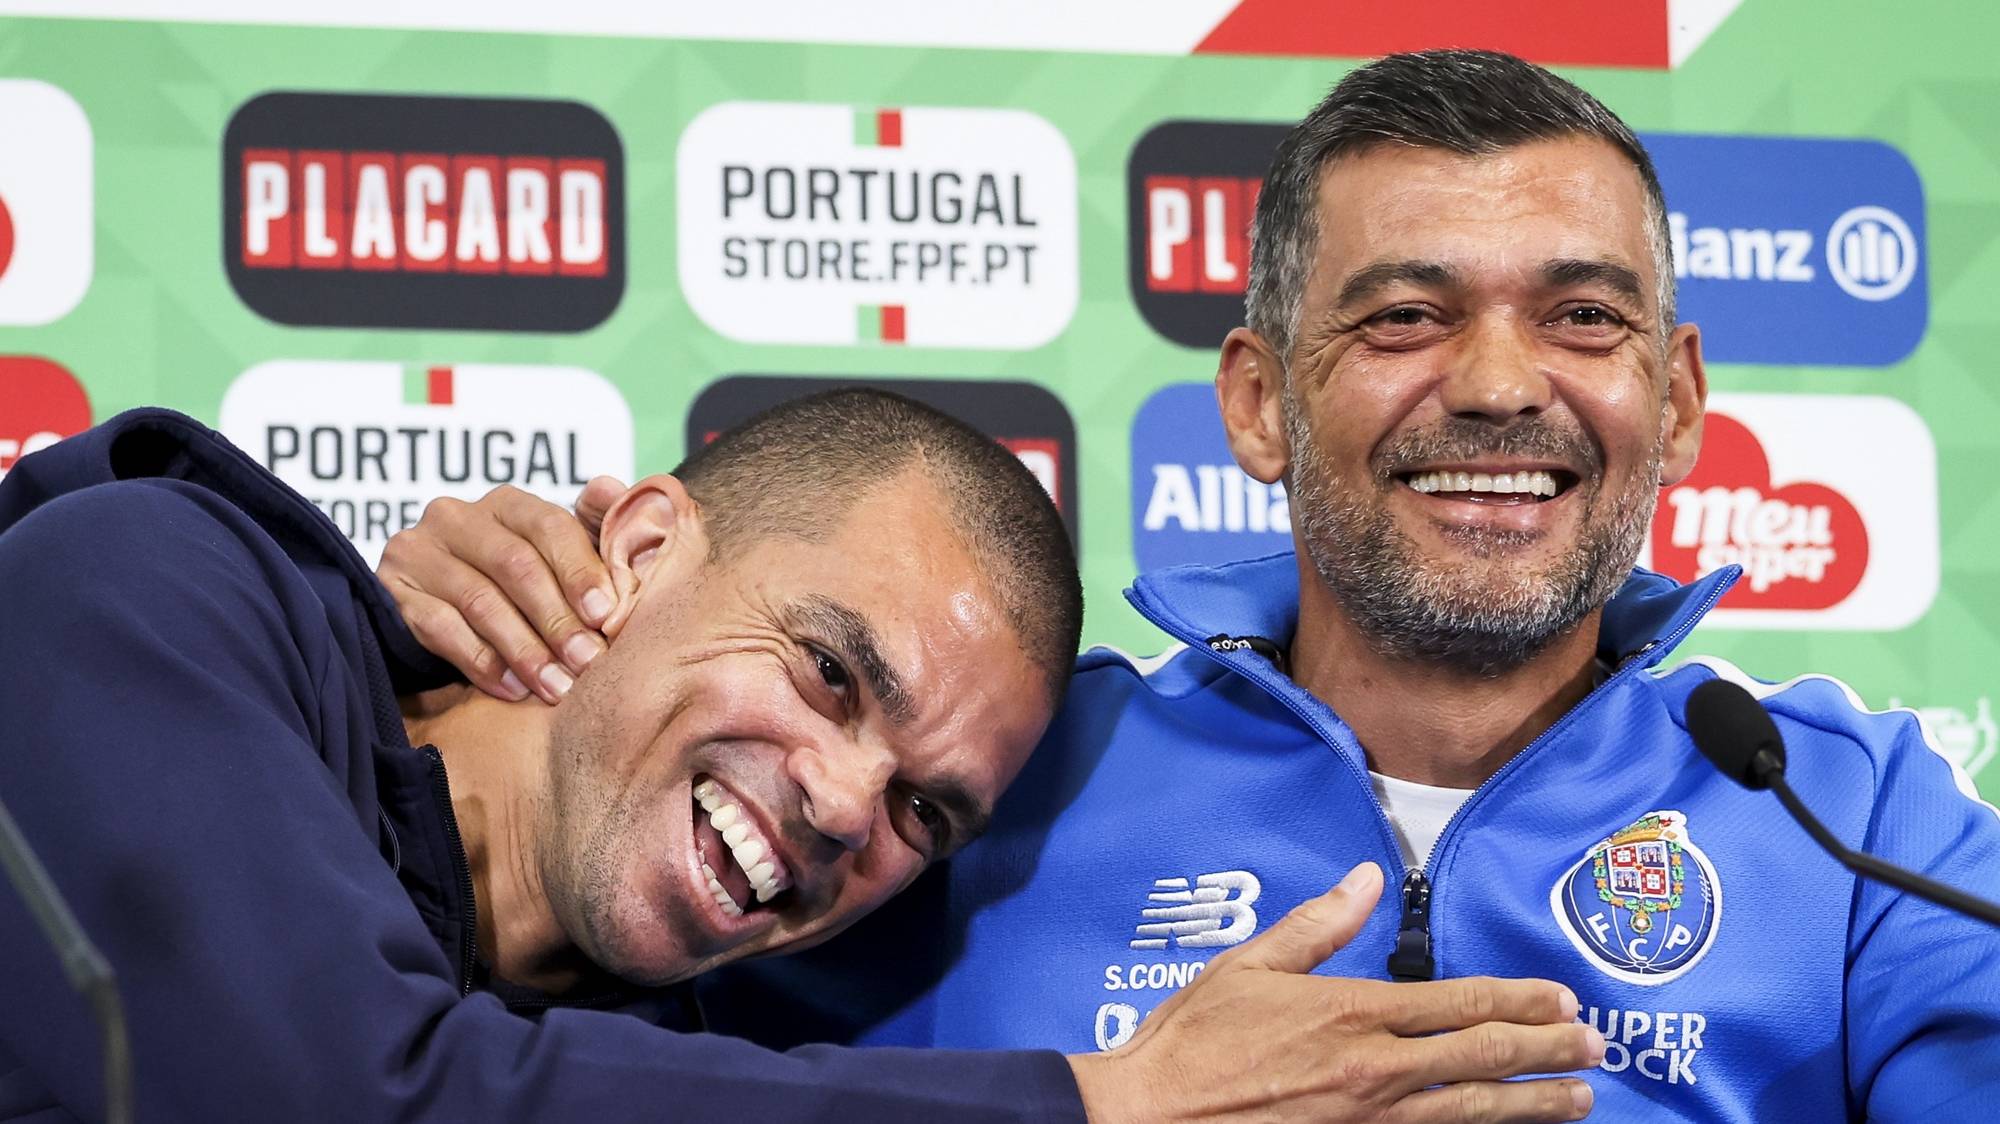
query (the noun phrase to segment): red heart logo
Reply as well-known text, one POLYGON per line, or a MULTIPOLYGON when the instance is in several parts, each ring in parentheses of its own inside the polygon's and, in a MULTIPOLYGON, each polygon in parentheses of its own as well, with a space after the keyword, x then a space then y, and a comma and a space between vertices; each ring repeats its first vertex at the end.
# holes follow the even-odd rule
POLYGON ((1652 556, 1655 569, 1685 583, 1733 562, 1744 566, 1745 575, 1722 603, 1727 608, 1810 610, 1831 608, 1849 596, 1862 580, 1869 554, 1868 534, 1856 507, 1843 494, 1817 482, 1795 482, 1773 488, 1767 454, 1754 432, 1734 418, 1709 412, 1699 464, 1686 480, 1664 490, 1652 524, 1652 556))
POLYGON ((14 248, 15 236, 14 226, 11 215, 4 198, 0 198, 0 276, 4 276, 10 263, 14 248))

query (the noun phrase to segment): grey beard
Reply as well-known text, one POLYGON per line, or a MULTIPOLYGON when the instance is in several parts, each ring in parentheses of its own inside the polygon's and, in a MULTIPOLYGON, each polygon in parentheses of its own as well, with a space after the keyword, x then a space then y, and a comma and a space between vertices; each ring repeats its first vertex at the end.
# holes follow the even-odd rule
MULTIPOLYGON (((1536 420, 1501 429, 1489 423, 1452 418, 1439 427, 1407 437, 1383 451, 1375 478, 1362 482, 1365 490, 1344 489, 1330 478, 1307 424, 1287 395, 1284 420, 1292 456, 1289 487, 1292 520, 1318 576, 1355 626, 1383 656, 1489 677, 1527 663, 1615 594, 1634 566, 1658 497, 1659 445, 1652 451, 1652 471, 1639 473, 1618 496, 1605 495, 1601 456, 1582 434, 1536 420), (1380 498, 1403 466, 1446 457, 1470 459, 1480 454, 1544 455, 1591 467, 1574 487, 1591 490, 1580 543, 1545 572, 1531 573, 1515 568, 1456 567, 1429 559, 1391 521, 1380 498)), ((1500 558, 1531 540, 1517 532, 1466 529, 1446 531, 1478 559, 1500 558)))

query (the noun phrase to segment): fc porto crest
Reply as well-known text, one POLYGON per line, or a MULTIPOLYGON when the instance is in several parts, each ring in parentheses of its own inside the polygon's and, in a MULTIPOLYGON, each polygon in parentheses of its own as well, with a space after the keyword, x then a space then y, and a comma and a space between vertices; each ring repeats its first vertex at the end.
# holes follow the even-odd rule
POLYGON ((1679 811, 1654 811, 1593 847, 1554 884, 1549 901, 1558 925, 1584 958, 1615 979, 1648 987, 1669 982, 1693 968, 1712 945, 1722 910, 1722 888, 1714 867, 1691 839, 1687 820, 1679 811))

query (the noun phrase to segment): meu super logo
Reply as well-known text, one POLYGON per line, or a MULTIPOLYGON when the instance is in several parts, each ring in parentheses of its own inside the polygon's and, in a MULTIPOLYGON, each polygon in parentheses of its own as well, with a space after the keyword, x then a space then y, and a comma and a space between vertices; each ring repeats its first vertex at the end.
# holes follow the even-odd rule
POLYGON ((1029 113, 1004 109, 874 108, 792 103, 731 102, 709 108, 689 125, 678 143, 678 249, 681 286, 701 320, 722 334, 743 341, 800 344, 886 343, 944 347, 1027 348, 1047 343, 1065 328, 1078 302, 1076 168, 1069 145, 1052 125, 1029 113))
POLYGON ((1939 587, 1940 567, 1935 446, 1923 419, 1898 400, 1869 396, 1714 394, 1709 401, 1701 456, 1689 477, 1663 491, 1652 522, 1647 565, 1681 581, 1692 580, 1732 563, 1744 567, 1743 577, 1709 618, 1719 628, 1890 630, 1905 627, 1926 613, 1939 587))
POLYGON ((268 318, 287 324, 577 332, 597 325, 617 306, 624 285, 623 148, 605 118, 577 102, 272 92, 247 102, 231 119, 223 150, 225 261, 232 284, 246 304, 268 318))
POLYGON ((1701 325, 1705 356, 1716 362, 1880 366, 1899 362, 1912 352, 1924 334, 1928 313, 1925 196, 1916 170, 1902 153, 1880 141, 1647 134, 1642 139, 1653 157, 1665 191, 1682 320, 1701 325))

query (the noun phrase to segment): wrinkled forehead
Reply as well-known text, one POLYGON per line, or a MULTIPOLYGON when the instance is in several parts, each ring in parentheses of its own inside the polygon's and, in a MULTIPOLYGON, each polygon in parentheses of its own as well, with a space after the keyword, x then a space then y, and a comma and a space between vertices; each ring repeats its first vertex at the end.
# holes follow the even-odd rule
MULTIPOLYGON (((986 756, 1012 759, 1015 742, 1032 742, 1047 718, 1046 690, 976 549, 956 530, 928 487, 885 488, 857 503, 832 535, 812 545, 775 539, 752 548, 739 560, 785 625, 835 649, 910 747, 941 753, 988 747, 986 756)), ((995 764, 1012 775, 1006 759, 995 764)))
POLYGON ((1384 143, 1339 156, 1322 170, 1318 193, 1318 237, 1314 281, 1335 286, 1348 273, 1381 261, 1421 260, 1452 264, 1464 269, 1522 270, 1555 259, 1618 261, 1632 266, 1651 284, 1655 279, 1651 206, 1641 173, 1620 149, 1596 137, 1568 137, 1524 143, 1488 154, 1467 155, 1444 149, 1384 143))

